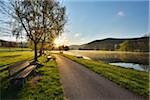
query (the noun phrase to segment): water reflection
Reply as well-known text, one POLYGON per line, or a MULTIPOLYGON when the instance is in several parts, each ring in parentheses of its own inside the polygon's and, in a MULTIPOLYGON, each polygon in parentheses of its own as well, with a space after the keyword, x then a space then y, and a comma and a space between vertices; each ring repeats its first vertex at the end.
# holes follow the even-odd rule
POLYGON ((100 61, 98 60, 104 61, 110 63, 116 63, 120 62, 122 63, 126 63, 127 65, 128 66, 132 68, 136 68, 137 64, 138 64, 139 67, 143 70, 148 70, 149 68, 149 53, 145 53, 131 52, 126 52, 110 51, 102 51, 86 50, 71 50, 66 52, 71 53, 73 54, 86 56, 94 60, 100 61))
POLYGON ((116 63, 110 63, 108 64, 120 66, 122 67, 131 68, 142 71, 147 71, 148 73, 149 69, 149 66, 147 65, 143 65, 131 63, 125 63, 120 62, 116 63))

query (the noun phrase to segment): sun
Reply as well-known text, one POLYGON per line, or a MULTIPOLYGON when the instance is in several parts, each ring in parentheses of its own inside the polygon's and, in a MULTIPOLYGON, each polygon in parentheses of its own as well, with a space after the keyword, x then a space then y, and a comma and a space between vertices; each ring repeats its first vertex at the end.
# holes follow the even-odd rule
POLYGON ((55 46, 58 47, 64 44, 64 43, 63 39, 59 38, 56 38, 54 41, 55 46))
POLYGON ((54 43, 55 47, 58 47, 63 45, 67 45, 68 43, 67 37, 63 34, 54 39, 54 43))

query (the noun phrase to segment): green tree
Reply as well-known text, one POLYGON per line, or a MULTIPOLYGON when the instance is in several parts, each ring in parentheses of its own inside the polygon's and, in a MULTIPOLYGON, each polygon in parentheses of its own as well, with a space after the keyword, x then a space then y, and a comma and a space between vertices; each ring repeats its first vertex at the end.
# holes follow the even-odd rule
POLYGON ((67 51, 71 49, 67 46, 64 46, 64 50, 67 51))
POLYGON ((71 49, 67 46, 63 45, 61 46, 58 47, 58 48, 61 52, 61 50, 65 50, 66 51, 71 49))
POLYGON ((120 46, 119 50, 122 51, 128 51, 129 43, 127 40, 123 42, 120 44, 120 46))

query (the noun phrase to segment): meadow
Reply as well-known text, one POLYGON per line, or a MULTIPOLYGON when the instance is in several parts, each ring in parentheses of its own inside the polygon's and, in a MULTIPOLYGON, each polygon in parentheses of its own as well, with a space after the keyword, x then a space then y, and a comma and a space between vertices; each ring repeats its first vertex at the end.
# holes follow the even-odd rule
POLYGON ((47 60, 45 56, 38 57, 39 63, 41 66, 36 69, 35 73, 28 78, 26 82, 22 88, 14 87, 11 85, 8 74, 8 70, 7 68, 10 64, 24 60, 29 60, 27 61, 32 62, 33 57, 34 53, 30 51, 25 51, 21 52, 19 51, 15 51, 13 52, 0 52, 0 79, 1 83, 0 87, 1 91, 1 99, 6 100, 15 99, 28 100, 26 99, 34 100, 38 98, 39 99, 46 99, 50 98, 54 100, 60 100, 64 99, 64 97, 59 75, 56 62, 55 60, 45 61, 47 60))
POLYGON ((11 47, 0 47, 0 51, 6 52, 7 51, 31 51, 33 49, 27 48, 23 48, 11 47))
POLYGON ((23 51, 25 52, 20 52, 14 51, 16 52, 0 52, 0 74, 1 80, 2 80, 8 77, 8 68, 7 70, 8 66, 9 64, 10 66, 10 64, 24 60, 28 60, 33 58, 34 53, 33 52, 23 51))
POLYGON ((140 95, 147 97, 148 97, 149 93, 149 74, 146 72, 134 70, 130 68, 124 68, 117 66, 111 65, 107 63, 105 63, 101 61, 87 60, 89 59, 77 58, 76 56, 72 56, 67 54, 64 54, 62 55, 76 62, 81 64, 98 74, 112 81, 121 86, 130 90, 131 91, 132 91, 137 94, 140 95))

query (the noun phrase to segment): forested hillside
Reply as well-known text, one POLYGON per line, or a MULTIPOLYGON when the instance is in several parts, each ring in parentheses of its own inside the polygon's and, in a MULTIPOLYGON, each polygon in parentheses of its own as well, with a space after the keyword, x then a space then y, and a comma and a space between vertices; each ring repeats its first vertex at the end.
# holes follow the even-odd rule
POLYGON ((142 37, 140 38, 129 38, 123 39, 109 38, 101 40, 96 40, 86 44, 76 46, 72 47, 74 46, 70 46, 72 50, 73 49, 74 49, 78 47, 78 49, 83 50, 106 50, 113 51, 117 50, 124 51, 140 51, 145 52, 149 51, 149 37, 142 37))

